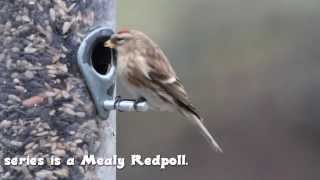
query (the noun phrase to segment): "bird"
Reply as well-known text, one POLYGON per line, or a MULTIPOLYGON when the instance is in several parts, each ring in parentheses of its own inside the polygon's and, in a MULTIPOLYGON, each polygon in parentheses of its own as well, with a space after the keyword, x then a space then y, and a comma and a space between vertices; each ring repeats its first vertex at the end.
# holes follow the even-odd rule
POLYGON ((104 42, 104 47, 112 49, 116 49, 117 53, 116 67, 117 75, 120 81, 132 96, 137 99, 137 102, 145 101, 152 109, 161 111, 178 112, 191 122, 192 125, 197 128, 209 143, 212 148, 217 152, 223 152, 222 149, 210 133, 203 123, 203 119, 200 115, 188 96, 186 91, 181 81, 177 76, 170 62, 164 53, 156 43, 144 33, 140 31, 132 29, 123 29, 111 35, 111 36, 108 40, 104 42))

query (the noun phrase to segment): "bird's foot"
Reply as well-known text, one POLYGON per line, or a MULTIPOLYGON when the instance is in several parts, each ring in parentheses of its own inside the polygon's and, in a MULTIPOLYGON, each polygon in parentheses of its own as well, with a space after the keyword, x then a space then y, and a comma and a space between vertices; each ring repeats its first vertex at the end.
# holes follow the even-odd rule
POLYGON ((139 97, 136 101, 135 99, 134 105, 133 105, 135 110, 137 111, 138 108, 138 104, 142 102, 145 102, 147 100, 143 97, 139 97))
POLYGON ((118 108, 119 104, 123 101, 132 101, 132 99, 127 98, 123 98, 120 96, 116 96, 115 98, 114 105, 114 109, 119 111, 120 112, 124 112, 118 108))
POLYGON ((121 96, 116 96, 115 98, 114 105, 114 109, 118 110, 117 109, 118 104, 122 101, 122 100, 121 96))

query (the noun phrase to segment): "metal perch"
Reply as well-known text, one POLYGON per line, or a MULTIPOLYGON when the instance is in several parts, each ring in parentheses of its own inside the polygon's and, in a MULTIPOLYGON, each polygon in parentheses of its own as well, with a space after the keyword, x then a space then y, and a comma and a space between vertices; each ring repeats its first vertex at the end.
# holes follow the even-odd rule
POLYGON ((122 111, 128 111, 126 112, 137 111, 142 112, 150 110, 149 109, 149 107, 147 103, 145 102, 138 102, 135 100, 127 99, 123 100, 121 99, 119 100, 106 100, 103 105, 105 109, 110 110, 117 109, 115 110, 122 111))

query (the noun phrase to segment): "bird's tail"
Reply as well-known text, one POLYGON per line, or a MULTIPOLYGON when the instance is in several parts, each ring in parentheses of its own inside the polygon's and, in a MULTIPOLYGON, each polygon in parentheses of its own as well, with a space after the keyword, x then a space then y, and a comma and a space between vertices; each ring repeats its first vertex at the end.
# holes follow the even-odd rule
POLYGON ((191 112, 186 111, 182 111, 182 114, 190 120, 193 125, 194 126, 198 129, 208 142, 213 149, 218 152, 223 153, 223 151, 219 145, 215 140, 208 130, 204 125, 202 122, 202 120, 198 114, 195 114, 191 112))

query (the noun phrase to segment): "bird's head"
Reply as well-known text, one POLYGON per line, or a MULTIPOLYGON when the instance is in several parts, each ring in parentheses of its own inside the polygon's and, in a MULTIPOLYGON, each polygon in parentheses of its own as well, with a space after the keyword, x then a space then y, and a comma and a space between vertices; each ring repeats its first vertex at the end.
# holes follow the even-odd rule
POLYGON ((111 36, 109 40, 107 40, 104 44, 104 46, 112 49, 114 48, 118 48, 125 45, 134 39, 134 31, 132 30, 121 30, 111 36))

